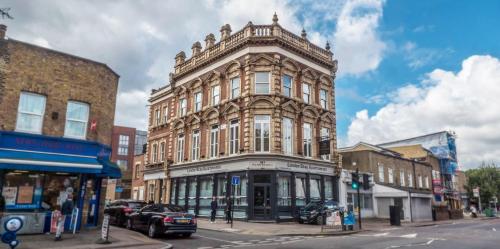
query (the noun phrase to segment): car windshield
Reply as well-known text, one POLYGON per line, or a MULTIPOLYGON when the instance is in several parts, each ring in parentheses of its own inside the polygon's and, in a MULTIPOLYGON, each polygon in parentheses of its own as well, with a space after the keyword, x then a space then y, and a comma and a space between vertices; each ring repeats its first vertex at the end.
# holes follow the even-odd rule
POLYGON ((165 209, 168 209, 165 211, 176 212, 184 212, 184 209, 182 207, 173 205, 167 205, 166 204, 165 209))
POLYGON ((307 211, 311 211, 317 209, 320 204, 320 202, 311 202, 309 203, 303 208, 307 211))
POLYGON ((325 201, 325 206, 329 209, 337 209, 338 207, 338 203, 334 201, 327 201, 326 203, 325 201))

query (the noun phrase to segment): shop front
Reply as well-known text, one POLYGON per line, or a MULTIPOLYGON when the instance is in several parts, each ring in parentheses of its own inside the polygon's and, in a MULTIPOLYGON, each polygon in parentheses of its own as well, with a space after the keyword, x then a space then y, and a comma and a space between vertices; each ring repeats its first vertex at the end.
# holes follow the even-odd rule
POLYGON ((21 216, 25 224, 20 233, 44 233, 50 231, 52 212, 61 208, 62 205, 71 195, 75 205, 74 214, 71 218, 66 220, 66 229, 76 227, 76 231, 83 226, 94 226, 98 225, 101 207, 101 191, 102 179, 122 177, 117 166, 109 161, 109 157, 111 149, 107 146, 95 142, 22 133, 0 131, 0 182, 1 192, 6 204, 6 209, 0 224, 10 216, 21 216))
POLYGON ((328 162, 295 159, 277 156, 270 158, 255 159, 255 156, 250 155, 246 158, 226 159, 213 164, 179 166, 170 168, 170 202, 183 207, 191 213, 200 216, 210 216, 210 202, 214 196, 218 203, 217 217, 223 217, 227 200, 234 201, 234 218, 244 220, 269 220, 282 221, 294 219, 301 208, 311 201, 328 200, 338 200, 338 177, 334 176, 333 165, 328 162), (231 185, 232 176, 240 176, 240 185, 231 185))

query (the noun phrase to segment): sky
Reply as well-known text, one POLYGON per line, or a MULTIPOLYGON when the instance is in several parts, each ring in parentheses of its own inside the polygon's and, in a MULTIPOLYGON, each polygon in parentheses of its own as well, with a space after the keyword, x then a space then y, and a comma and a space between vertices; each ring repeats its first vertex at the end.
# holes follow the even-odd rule
POLYGON ((115 124, 147 129, 147 101, 152 89, 164 86, 173 67, 175 55, 182 50, 189 55, 192 44, 197 41, 203 42, 206 35, 213 32, 219 40, 221 25, 229 23, 233 30, 240 30, 249 20, 256 24, 271 24, 274 11, 278 14, 280 25, 298 35, 304 27, 310 41, 322 47, 329 41, 339 65, 336 80, 336 113, 340 148, 360 142, 379 143, 445 130, 454 131, 457 135, 458 160, 462 169, 474 168, 483 163, 500 163, 500 42, 500 1, 435 0, 419 1, 387 0, 325 0, 321 1, 303 0, 215 0, 153 1, 123 0, 119 1, 35 0, 5 0, 0 3, 0 8, 9 7, 13 20, 4 19, 0 21, 8 26, 7 36, 16 39, 106 63, 121 76, 117 103, 115 124))

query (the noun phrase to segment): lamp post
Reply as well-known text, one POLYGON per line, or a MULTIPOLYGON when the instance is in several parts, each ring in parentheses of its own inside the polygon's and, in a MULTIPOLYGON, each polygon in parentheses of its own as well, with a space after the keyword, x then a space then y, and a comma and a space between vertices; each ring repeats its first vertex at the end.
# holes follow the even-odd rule
MULTIPOLYGON (((356 186, 357 194, 357 201, 358 217, 359 223, 358 221, 359 229, 360 230, 362 229, 361 214, 360 197, 359 179, 359 170, 357 166, 356 166, 356 162, 352 162, 353 167, 356 167, 356 172, 355 173, 356 177, 356 181, 355 185, 353 184, 351 185, 354 186, 356 186)), ((354 183, 354 179, 353 178, 353 183, 354 183)))

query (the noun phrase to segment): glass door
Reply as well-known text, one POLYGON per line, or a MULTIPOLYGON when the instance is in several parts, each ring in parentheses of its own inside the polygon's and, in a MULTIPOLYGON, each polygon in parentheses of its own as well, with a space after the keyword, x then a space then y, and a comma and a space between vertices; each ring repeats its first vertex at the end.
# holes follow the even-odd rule
POLYGON ((254 218, 257 219, 271 219, 271 199, 270 194, 271 192, 270 188, 270 184, 254 184, 254 218))

